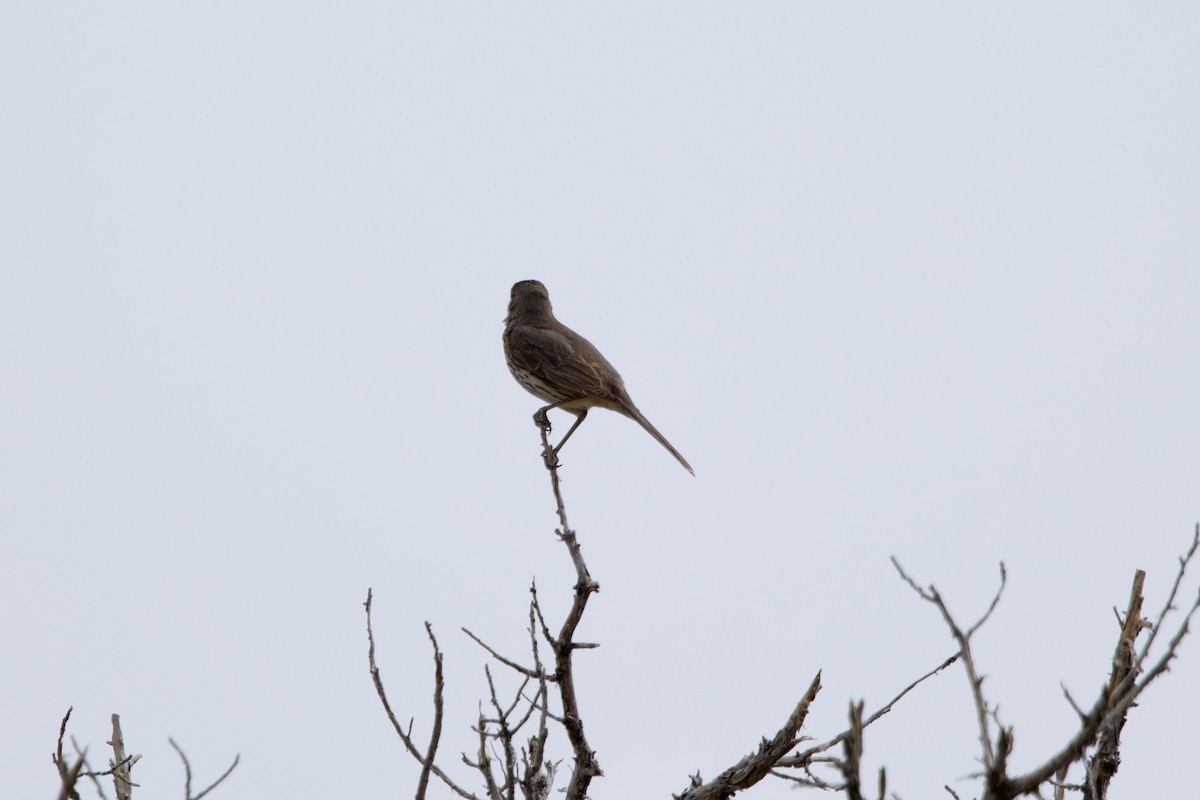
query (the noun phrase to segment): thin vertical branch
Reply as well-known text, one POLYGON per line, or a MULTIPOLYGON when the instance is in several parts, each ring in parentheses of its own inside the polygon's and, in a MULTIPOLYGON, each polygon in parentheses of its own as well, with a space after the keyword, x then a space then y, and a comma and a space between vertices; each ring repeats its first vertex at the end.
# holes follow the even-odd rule
POLYGON ((64 758, 63 751, 63 746, 67 724, 74 709, 70 706, 61 721, 55 751, 52 755, 52 761, 58 772, 61 784, 60 800, 80 800, 80 796, 75 786, 85 763, 83 754, 79 755, 73 765, 68 765, 64 758))
POLYGON ((224 773, 205 789, 194 795, 191 790, 192 774, 190 763, 180 745, 177 744, 173 738, 168 738, 169 743, 179 756, 185 768, 185 800, 200 800, 222 783, 233 771, 240 762, 240 754, 236 756, 234 760, 224 773))
POLYGON ((541 437, 545 465, 549 473, 561 528, 557 533, 567 548, 577 573, 572 606, 557 636, 546 635, 555 659, 555 681, 558 687, 563 710, 562 721, 575 757, 575 765, 566 790, 566 800, 585 800, 591 780, 604 774, 586 737, 574 682, 573 655, 575 650, 587 646, 574 642, 574 635, 582 619, 590 595, 601 588, 590 576, 574 531, 570 530, 557 472, 558 463, 549 441, 550 424, 543 414, 542 419, 535 418, 541 437))
MULTIPOLYGON (((543 413, 540 418, 535 417, 535 423, 539 427, 541 441, 543 449, 543 461, 550 475, 553 494, 556 501, 557 512, 563 533, 571 533, 566 514, 564 503, 562 497, 557 471, 559 464, 554 450, 549 441, 549 434, 551 429, 548 417, 543 413)), ((576 562, 577 570, 580 562, 576 562)))
POLYGON ((531 701, 531 707, 538 709, 538 732, 529 738, 528 749, 523 754, 525 771, 521 784, 525 800, 547 800, 552 790, 556 765, 545 760, 545 747, 548 736, 547 718, 549 714, 548 678, 540 658, 538 643, 538 630, 535 617, 538 610, 536 606, 536 589, 534 589, 534 596, 530 604, 528 629, 532 654, 538 682, 536 700, 531 701))
MULTIPOLYGON (((1000 562, 1000 584, 988 608, 978 621, 965 632, 954 620, 936 587, 932 586, 926 589, 918 585, 903 569, 894 555, 890 560, 901 577, 920 597, 938 608, 960 649, 959 653, 968 676, 974 702, 984 765, 989 773, 994 773, 997 761, 997 753, 991 738, 990 727, 990 712, 982 690, 983 679, 976 667, 970 645, 970 639, 989 618, 997 606, 1006 584, 1007 577, 1004 563, 1000 562)), ((1002 728, 1000 739, 1006 738, 1002 728)))
POLYGON ((844 789, 848 800, 864 800, 861 787, 861 758, 863 750, 863 714, 864 704, 861 700, 850 704, 848 734, 843 743, 843 757, 838 765, 845 782, 844 789))
POLYGON ((434 705, 435 711, 428 749, 422 765, 416 796, 416 800, 424 800, 430 774, 433 767, 441 733, 443 717, 443 693, 444 689, 443 666, 443 657, 439 648, 430 623, 426 622, 425 627, 434 652, 435 674, 434 705))
MULTIPOLYGON (((422 776, 428 771, 435 775, 457 795, 468 800, 477 800, 475 795, 461 788, 442 771, 432 760, 432 755, 436 748, 436 740, 432 741, 430 750, 425 755, 417 748, 411 737, 411 720, 408 731, 402 726, 393 711, 385 691, 380 671, 376 662, 371 613, 373 598, 372 590, 368 589, 367 599, 364 604, 367 620, 369 670, 378 695, 388 718, 398 736, 411 756, 422 764, 422 776)), ((435 650, 435 728, 440 737, 442 708, 441 693, 443 685, 441 675, 441 654, 433 637, 431 629, 426 627, 435 650)))

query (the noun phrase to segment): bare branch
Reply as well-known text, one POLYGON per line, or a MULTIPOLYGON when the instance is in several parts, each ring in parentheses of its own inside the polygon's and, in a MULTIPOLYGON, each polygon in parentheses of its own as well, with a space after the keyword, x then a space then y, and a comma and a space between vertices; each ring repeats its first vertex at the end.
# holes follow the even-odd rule
POLYGON ((1000 574, 1000 584, 988 608, 980 619, 975 624, 970 627, 966 633, 966 637, 969 638, 989 619, 999 602, 1006 584, 1007 575, 1004 563, 1000 562, 999 566, 1000 574))
MULTIPOLYGON (((889 712, 897 702, 922 682, 944 670, 956 661, 959 656, 955 654, 907 686, 887 703, 864 721, 862 727, 866 728, 889 712)), ((811 762, 818 753, 824 752, 844 741, 851 733, 847 730, 825 742, 786 759, 782 760, 778 766, 782 768, 804 768, 811 762)))
POLYGON ((180 757, 185 769, 185 800, 191 800, 191 785, 192 775, 190 763, 182 749, 173 739, 169 737, 168 742, 180 757))
POLYGON ((1070 693, 1065 684, 1060 682, 1060 687, 1061 687, 1065 698, 1073 710, 1074 710, 1081 721, 1086 719, 1086 714, 1078 705, 1070 693))
POLYGON ((1082 789, 1082 787, 1070 787, 1065 783, 1069 768, 1069 765, 1063 765, 1057 772, 1052 782, 1055 788, 1054 800, 1064 800, 1066 788, 1073 788, 1082 789))
POLYGON ((69 707, 61 721, 55 751, 52 755, 52 761, 56 767, 60 778, 60 787, 59 800, 80 800, 80 796, 76 788, 76 784, 86 764, 86 752, 78 753, 75 763, 69 767, 63 756, 63 743, 66 729, 73 707, 69 707))
POLYGON ((80 796, 75 787, 85 762, 81 753, 73 765, 68 765, 63 756, 63 745, 66 729, 73 707, 69 707, 61 721, 55 751, 52 755, 52 762, 56 767, 61 783, 60 800, 79 800, 80 796))
POLYGON ((430 622, 426 622, 425 627, 433 649, 433 656, 435 665, 434 718, 429 744, 426 755, 423 761, 416 794, 416 800, 424 800, 430 773, 433 767, 436 753, 440 738, 444 711, 443 702, 444 681, 443 674, 443 658, 435 637, 430 622))
POLYGON ((575 764, 566 791, 566 800, 586 800, 588 788, 592 779, 603 775, 600 765, 585 736, 575 687, 572 656, 576 649, 593 646, 574 642, 574 635, 581 621, 590 595, 599 591, 600 585, 591 578, 585 563, 574 531, 570 529, 560 488, 557 457, 549 442, 550 423, 544 411, 533 418, 539 429, 543 450, 543 461, 549 473, 561 528, 555 532, 567 547, 577 574, 573 603, 556 638, 551 634, 546 624, 537 601, 536 586, 531 589, 534 611, 554 654, 555 666, 553 681, 557 684, 563 709, 562 722, 575 757, 575 764))
POLYGON ((523 666, 516 662, 502 656, 498 652, 488 645, 466 627, 460 629, 469 637, 484 649, 495 659, 500 663, 529 678, 536 678, 538 677, 535 671, 523 666))
POLYGON ((492 800, 503 800, 503 796, 496 782, 491 767, 491 757, 488 752, 487 743, 488 736, 486 728, 487 724, 481 709, 477 731, 479 739, 478 763, 473 764, 463 755, 463 760, 470 765, 475 766, 480 772, 484 780, 487 796, 492 800))
POLYGON ((84 765, 84 761, 81 756, 75 763, 75 764, 64 772, 61 778, 62 782, 59 796, 59 800, 79 800, 80 796, 75 788, 75 784, 80 776, 80 773, 84 765))
POLYGON ((199 793, 188 800, 200 800, 224 781, 234 770, 240 762, 240 754, 237 754, 231 764, 222 775, 218 777, 215 781, 199 793))
POLYGON ((57 739, 56 750, 52 757, 52 761, 58 768, 60 776, 64 775, 66 769, 63 757, 63 743, 68 722, 73 711, 73 706, 70 706, 60 722, 60 727, 57 739))
POLYGON ((841 791, 845 789, 845 784, 834 784, 825 781, 810 772, 806 772, 805 776, 792 775, 787 773, 772 770, 770 774, 775 777, 791 782, 803 787, 820 789, 830 791, 841 791))
POLYGON ((190 763, 181 747, 177 744, 173 738, 168 738, 168 742, 180 757, 185 769, 185 800, 200 800, 224 781, 233 771, 240 762, 240 754, 236 756, 232 763, 220 777, 206 788, 194 796, 191 790, 192 773, 190 763))
MULTIPOLYGON (((507 710, 502 707, 498 698, 493 678, 489 667, 485 665, 485 673, 489 689, 490 701, 497 715, 493 722, 498 732, 492 736, 498 740, 502 749, 504 774, 503 793, 509 800, 513 799, 516 782, 515 773, 516 765, 516 756, 512 741, 514 733, 508 722, 508 715, 521 699, 519 690, 516 699, 511 707, 507 710)), ((486 726, 487 722, 481 717, 481 720, 486 726)))
POLYGON ((692 777, 692 785, 676 796, 677 800, 725 800, 737 792, 751 787, 772 771, 799 742, 798 733, 807 715, 809 707, 820 689, 820 673, 818 673, 784 725, 771 740, 764 739, 756 752, 749 755, 708 783, 701 783, 698 775, 692 777))
MULTIPOLYGON (((570 530, 561 493, 557 469, 559 465, 556 454, 549 441, 549 434, 552 427, 544 410, 533 418, 539 429, 543 451, 543 461, 550 475, 553 493, 555 498, 562 531, 570 534, 570 530)), ((580 562, 576 562, 578 567, 580 562)))
POLYGON ((545 746, 548 736, 547 720, 548 716, 548 680, 540 656, 535 618, 536 595, 530 605, 528 630, 532 655, 538 678, 538 689, 535 700, 530 700, 530 711, 539 710, 537 733, 528 739, 528 750, 523 752, 524 775, 521 781, 522 792, 527 800, 548 800, 552 791, 557 764, 545 760, 545 746))
MULTIPOLYGON (((577 647, 573 639, 591 594, 600 590, 598 585, 589 575, 573 531, 564 529, 559 534, 571 555, 577 571, 577 582, 574 589, 574 601, 557 637, 552 638, 550 643, 555 659, 555 681, 558 686, 563 711, 562 720, 575 757, 575 764, 567 789, 566 800, 585 800, 590 780, 603 774, 601 767, 585 736, 575 688, 572 656, 577 647)), ((540 617, 540 606, 537 611, 540 617)))
MULTIPOLYGON (((390 722, 407 750, 422 766, 422 772, 425 773, 426 756, 419 751, 411 737, 411 728, 407 732, 396 717, 387 698, 379 669, 376 663, 371 614, 373 595, 370 588, 364 605, 367 619, 367 629, 369 645, 368 653, 369 669, 378 695, 390 722)), ((461 788, 430 760, 428 771, 439 777, 448 788, 461 797, 471 800, 478 800, 475 795, 461 788)), ((441 655, 434 639, 435 659, 435 713, 439 716, 435 724, 440 728, 441 655)), ((428 631, 432 641, 432 630, 428 631)))
POLYGON ((98 773, 91 770, 87 757, 85 748, 81 748, 73 736, 71 739, 72 746, 82 765, 83 770, 80 774, 81 777, 86 776, 92 781, 93 787, 101 800, 108 800, 108 797, 103 787, 98 777, 108 773, 98 773))
POLYGON ((970 638, 990 616, 996 607, 1006 585, 1006 570, 1002 561, 1000 565, 1000 585, 990 605, 981 618, 964 633, 952 616, 936 588, 931 585, 928 590, 922 589, 903 569, 894 555, 891 560, 898 573, 918 594, 921 598, 935 605, 941 613, 960 649, 960 655, 970 683, 975 707, 984 764, 989 773, 994 773, 997 757, 991 738, 988 707, 982 691, 983 678, 976 669, 970 645, 970 638))
MULTIPOLYGON (((553 647, 555 646, 556 640, 547 623, 541 610, 537 592, 536 583, 533 583, 530 590, 532 599, 532 606, 541 632, 545 641, 553 647)), ((557 680, 557 676, 550 676, 550 680, 557 680)))
POLYGON ((863 748, 862 734, 863 730, 863 701, 850 704, 849 717, 850 721, 849 734, 843 741, 843 749, 844 755, 838 764, 839 770, 844 777, 847 800, 864 800, 861 789, 860 764, 863 748))
MULTIPOLYGON (((1107 693, 1108 698, 1115 698, 1117 689, 1128 680, 1136 677, 1135 639, 1144 627, 1141 615, 1145 572, 1139 569, 1135 572, 1128 608, 1121 626, 1121 632, 1113 658, 1113 663, 1107 693)), ((1119 768, 1119 737, 1125 723, 1125 713, 1102 724, 1098 732, 1097 748, 1087 765, 1084 795, 1085 800, 1106 797, 1108 784, 1119 768)))
POLYGON ((1189 548, 1183 556, 1179 558, 1179 567, 1167 599, 1155 622, 1147 639, 1139 653, 1137 661, 1139 667, 1146 659, 1150 650, 1162 628, 1165 618, 1169 612, 1175 608, 1174 603, 1188 566, 1200 546, 1200 523, 1196 524, 1194 531, 1193 538, 1189 548))

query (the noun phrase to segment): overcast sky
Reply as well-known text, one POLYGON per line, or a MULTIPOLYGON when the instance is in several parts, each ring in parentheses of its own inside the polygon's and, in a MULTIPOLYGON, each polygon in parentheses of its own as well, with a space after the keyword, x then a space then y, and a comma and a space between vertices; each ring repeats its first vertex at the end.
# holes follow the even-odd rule
MULTIPOLYGON (((560 318, 596 344, 622 373, 637 405, 696 468, 694 479, 632 421, 597 410, 562 451, 563 492, 599 592, 579 633, 602 647, 578 654, 580 708, 606 777, 592 784, 593 798, 669 798, 697 770, 710 779, 777 730, 818 669, 825 684, 805 732, 824 739, 843 729, 849 700, 875 707, 955 650, 940 617, 894 575, 891 554, 970 622, 988 606, 1003 559, 1010 585, 976 645, 988 695, 1016 731, 1015 768, 1041 763, 1077 726, 1059 682, 1088 704, 1104 681, 1135 568, 1147 569, 1147 608, 1158 611, 1200 511, 1200 7, 1193 3, 276 3, 10 3, 0 15, 0 632, 0 760, 6 797, 54 797, 58 781, 48 757, 64 710, 75 707, 70 730, 103 763, 110 713, 120 712, 142 798, 179 797, 183 773, 166 737, 184 746, 202 784, 243 755, 217 799, 412 796, 418 771, 391 732, 369 681, 362 601, 373 586, 380 665, 398 714, 428 736, 432 666, 421 622, 431 621, 446 653, 445 766, 475 787, 456 754, 471 749, 485 658, 459 626, 522 658, 530 580, 560 621, 573 581, 530 416, 540 404, 508 376, 499 340, 512 282, 542 279, 560 318)), ((968 684, 957 667, 923 686, 867 732, 865 769, 888 765, 891 787, 905 799, 974 794, 978 750, 968 684)), ((1174 796, 1194 781, 1200 638, 1130 715, 1112 800, 1174 796)), ((750 797, 795 798, 784 784, 762 784, 750 797)))

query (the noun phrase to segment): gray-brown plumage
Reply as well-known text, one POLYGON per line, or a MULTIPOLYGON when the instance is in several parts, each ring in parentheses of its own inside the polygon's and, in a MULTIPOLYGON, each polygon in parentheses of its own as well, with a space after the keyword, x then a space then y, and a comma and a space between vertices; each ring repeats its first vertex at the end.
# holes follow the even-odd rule
POLYGON ((576 415, 577 419, 553 452, 558 452, 587 415, 588 408, 601 407, 618 412, 636 421, 661 444, 694 476, 694 471, 682 456, 639 411, 631 399, 618 372, 590 342, 561 323, 554 317, 546 288, 537 280, 524 280, 513 285, 503 336, 504 351, 508 367, 518 382, 531 393, 549 404, 535 414, 535 419, 552 409, 558 408, 576 415))

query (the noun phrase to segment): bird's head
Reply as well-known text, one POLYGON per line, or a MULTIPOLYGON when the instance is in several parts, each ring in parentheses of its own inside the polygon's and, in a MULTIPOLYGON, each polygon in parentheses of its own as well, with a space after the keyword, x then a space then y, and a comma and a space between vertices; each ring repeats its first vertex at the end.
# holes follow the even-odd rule
POLYGON ((534 321, 545 318, 554 318, 546 287, 539 281, 535 280, 524 280, 513 284, 506 323, 511 324, 515 321, 534 321))

